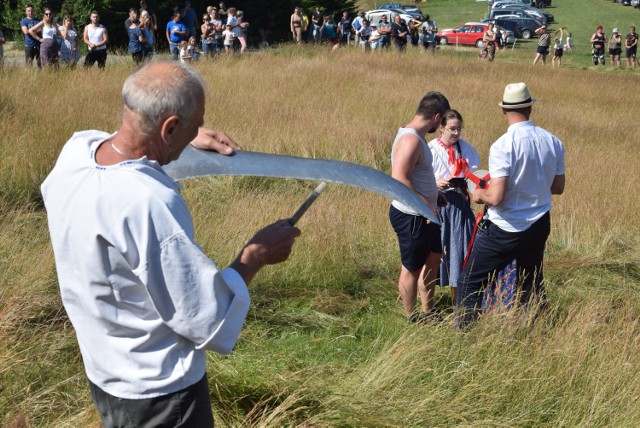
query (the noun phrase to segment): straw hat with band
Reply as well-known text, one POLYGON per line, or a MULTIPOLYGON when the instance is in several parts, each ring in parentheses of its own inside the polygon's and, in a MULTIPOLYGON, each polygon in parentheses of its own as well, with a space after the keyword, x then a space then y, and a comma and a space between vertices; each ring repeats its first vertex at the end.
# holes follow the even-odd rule
POLYGON ((502 102, 497 104, 504 109, 517 109, 529 107, 537 101, 531 98, 527 85, 522 82, 509 84, 505 88, 502 102))

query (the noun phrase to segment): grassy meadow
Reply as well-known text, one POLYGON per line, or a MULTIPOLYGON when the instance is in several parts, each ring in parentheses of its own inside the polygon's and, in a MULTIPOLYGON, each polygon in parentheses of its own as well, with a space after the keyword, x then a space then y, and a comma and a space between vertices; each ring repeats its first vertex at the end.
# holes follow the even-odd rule
MULTIPOLYGON (((205 123, 230 134, 247 150, 350 161, 390 172, 389 152, 396 130, 411 118, 422 95, 429 90, 441 90, 465 118, 464 138, 478 148, 485 168, 490 145, 507 129, 498 104, 506 83, 525 81, 536 99, 532 120, 556 134, 566 144, 567 184, 565 194, 555 198, 545 268, 551 310, 535 322, 512 315, 485 316, 465 335, 453 330, 450 316, 444 323, 430 326, 406 325, 395 287, 400 266, 395 237, 387 219, 388 201, 377 195, 344 186, 330 185, 298 224, 302 231, 289 262, 263 269, 250 287, 253 303, 241 338, 231 356, 207 355, 212 404, 218 427, 278 427, 635 427, 640 426, 640 243, 638 231, 637 114, 638 72, 595 72, 587 67, 533 68, 525 57, 499 56, 495 64, 480 63, 466 50, 442 49, 435 58, 416 51, 367 55, 358 51, 286 46, 249 56, 195 64, 210 86, 205 123)), ((119 121, 120 89, 133 64, 109 64, 106 71, 64 70, 54 73, 11 67, 0 69, 0 272, 0 427, 100 427, 90 398, 75 335, 59 299, 54 262, 38 188, 73 131, 88 129, 115 130, 119 121)), ((221 267, 230 262, 255 230, 276 219, 291 215, 317 183, 294 180, 228 177, 186 181, 183 193, 193 214, 197 241, 221 267)), ((451 313, 447 289, 437 290, 438 306, 451 313)), ((598 6, 624 7, 599 0, 598 6)))

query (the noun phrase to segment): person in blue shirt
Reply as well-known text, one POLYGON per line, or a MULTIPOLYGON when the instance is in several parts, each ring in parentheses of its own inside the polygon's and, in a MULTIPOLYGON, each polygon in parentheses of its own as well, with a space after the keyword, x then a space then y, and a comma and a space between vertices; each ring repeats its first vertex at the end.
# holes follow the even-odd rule
POLYGON ((179 43, 186 39, 187 30, 185 26, 182 22, 182 14, 178 11, 176 11, 173 16, 173 19, 167 23, 166 30, 166 37, 170 47, 170 53, 173 60, 177 62, 179 55, 179 43))
POLYGON ((352 26, 352 22, 348 15, 348 12, 344 11, 342 17, 339 23, 339 27, 341 35, 340 43, 348 46, 351 35, 352 26))
POLYGON ((185 0, 184 7, 181 11, 183 23, 186 28, 187 33, 186 36, 187 39, 193 36, 197 36, 197 32, 196 32, 199 27, 196 12, 191 6, 189 0, 185 0))
POLYGON ((28 4, 25 9, 26 17, 20 21, 20 26, 24 35, 25 57, 25 62, 27 66, 31 66, 33 64, 33 60, 36 59, 38 67, 41 67, 40 56, 40 40, 29 33, 29 30, 34 26, 40 22, 40 19, 34 17, 34 5, 28 4))

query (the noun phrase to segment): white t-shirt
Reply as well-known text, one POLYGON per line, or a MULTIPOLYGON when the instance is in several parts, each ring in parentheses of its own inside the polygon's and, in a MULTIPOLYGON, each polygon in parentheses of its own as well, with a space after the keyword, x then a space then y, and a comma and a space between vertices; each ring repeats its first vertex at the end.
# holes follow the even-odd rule
POLYGON ((54 168, 42 185, 62 300, 76 332, 88 379, 108 393, 120 398, 137 399, 161 396, 183 389, 199 381, 205 373, 205 349, 227 354, 231 351, 241 331, 250 303, 248 291, 240 275, 232 268, 220 271, 193 240, 193 225, 185 202, 178 191, 179 185, 165 173, 159 164, 144 157, 105 167, 96 164, 93 157, 97 149, 110 134, 98 131, 78 132, 66 143, 54 168))
MULTIPOLYGON (((394 141, 391 154, 391 162, 393 168, 393 160, 397 143, 400 138, 407 134, 415 135, 419 139, 423 154, 422 159, 414 168, 411 176, 409 179, 417 193, 427 200, 431 208, 435 208, 437 205, 438 191, 433 171, 432 162, 432 155, 427 143, 418 133, 414 128, 400 128, 394 141)), ((392 205, 398 210, 406 214, 415 215, 421 215, 414 210, 398 201, 393 200, 392 205)))
POLYGON ((491 146, 489 158, 489 170, 491 178, 508 177, 504 198, 500 204, 489 208, 488 213, 490 220, 503 230, 510 232, 520 232, 526 230, 551 209, 551 184, 556 176, 565 174, 564 146, 558 138, 542 128, 535 126, 530 120, 509 125, 508 131, 491 146))
MULTIPOLYGON (((437 138, 429 141, 429 147, 433 156, 433 163, 434 173, 436 180, 453 178, 452 173, 453 165, 450 165, 448 160, 449 158, 447 149, 442 146, 437 138)), ((469 171, 473 172, 477 170, 479 166, 480 159, 476 149, 467 142, 459 138, 458 143, 460 147, 460 154, 462 158, 466 159, 469 167, 469 171)), ((464 177, 464 173, 460 173, 457 177, 464 177)), ((456 157, 458 157, 457 150, 456 152, 456 157)))

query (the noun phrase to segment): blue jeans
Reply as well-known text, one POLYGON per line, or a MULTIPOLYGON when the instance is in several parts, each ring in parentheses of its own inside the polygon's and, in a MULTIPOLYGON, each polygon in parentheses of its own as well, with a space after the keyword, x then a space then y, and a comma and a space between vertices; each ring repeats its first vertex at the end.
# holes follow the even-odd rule
POLYGON ((173 61, 178 61, 179 57, 179 51, 180 51, 178 43, 171 42, 169 48, 171 57, 173 61))
POLYGON ((216 52, 216 44, 215 42, 207 43, 203 42, 202 46, 203 50, 203 54, 205 57, 208 56, 213 56, 216 52))
POLYGON ((319 41, 321 38, 321 31, 322 27, 314 23, 312 23, 312 35, 315 41, 319 41))
POLYGON ((522 232, 508 232, 501 229, 488 220, 479 229, 466 265, 461 274, 461 280, 458 286, 456 326, 461 328, 476 320, 480 312, 483 295, 487 284, 495 275, 499 271, 516 259, 520 273, 519 278, 522 283, 518 291, 522 293, 520 303, 525 304, 535 297, 540 298, 544 301, 545 295, 543 285, 543 258, 546 242, 550 232, 550 213, 548 212, 528 229, 522 232))

